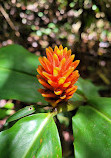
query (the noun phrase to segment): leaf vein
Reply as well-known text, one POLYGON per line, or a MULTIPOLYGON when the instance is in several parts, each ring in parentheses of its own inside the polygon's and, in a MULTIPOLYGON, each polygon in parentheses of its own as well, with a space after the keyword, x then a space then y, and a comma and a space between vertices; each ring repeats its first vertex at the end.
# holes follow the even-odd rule
POLYGON ((103 112, 98 111, 98 110, 91 106, 90 107, 90 108, 101 116, 109 122, 111 123, 111 119, 109 117, 108 119, 108 115, 107 117, 103 112))
POLYGON ((21 73, 32 76, 36 76, 36 75, 23 71, 18 70, 16 69, 12 69, 11 67, 11 69, 3 67, 0 67, 0 69, 11 71, 18 73, 21 73))

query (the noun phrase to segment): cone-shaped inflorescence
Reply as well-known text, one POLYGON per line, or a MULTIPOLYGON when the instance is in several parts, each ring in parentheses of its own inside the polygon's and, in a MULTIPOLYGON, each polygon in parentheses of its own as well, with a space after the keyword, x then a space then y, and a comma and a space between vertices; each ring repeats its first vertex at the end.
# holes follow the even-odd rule
POLYGON ((79 75, 78 70, 75 70, 79 63, 79 60, 77 60, 73 62, 74 58, 74 55, 71 55, 71 50, 67 50, 67 47, 64 48, 64 50, 61 44, 59 47, 55 46, 54 51, 51 47, 47 48, 46 49, 46 56, 48 57, 39 57, 39 62, 40 60, 41 65, 39 65, 37 70, 39 74, 38 76, 37 74, 38 81, 42 84, 44 88, 43 89, 39 89, 39 91, 45 99, 46 101, 50 102, 53 107, 56 107, 58 103, 62 101, 66 101, 72 97, 74 92, 77 90, 77 86, 74 85, 75 83, 78 79, 79 75))

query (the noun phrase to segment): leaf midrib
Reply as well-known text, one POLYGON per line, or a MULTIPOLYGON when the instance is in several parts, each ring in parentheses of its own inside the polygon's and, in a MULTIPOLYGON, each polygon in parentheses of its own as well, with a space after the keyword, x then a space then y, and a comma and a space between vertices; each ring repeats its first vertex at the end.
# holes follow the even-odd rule
POLYGON ((40 127, 37 131, 34 137, 35 139, 34 138, 28 149, 24 155, 23 158, 27 158, 28 154, 29 153, 31 148, 39 136, 39 135, 47 124, 49 120, 53 115, 54 114, 49 113, 48 115, 44 120, 40 126, 40 127), (42 126, 42 127, 41 128, 41 126, 42 126))
POLYGON ((91 106, 89 107, 99 115, 101 116, 110 123, 111 123, 111 119, 102 112, 101 111, 97 111, 99 110, 91 106))
POLYGON ((4 67, 0 67, 0 69, 2 69, 8 71, 13 71, 13 72, 25 74, 31 76, 35 77, 36 75, 26 72, 15 69, 9 68, 11 69, 4 67))

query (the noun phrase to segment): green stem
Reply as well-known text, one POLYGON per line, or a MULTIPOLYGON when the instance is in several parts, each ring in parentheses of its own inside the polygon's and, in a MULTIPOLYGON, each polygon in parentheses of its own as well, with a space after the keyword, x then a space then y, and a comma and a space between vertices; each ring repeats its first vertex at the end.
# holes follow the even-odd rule
POLYGON ((74 110, 83 104, 83 102, 79 101, 75 101, 77 102, 70 102, 58 105, 58 107, 54 109, 53 113, 53 117, 59 113, 64 112, 66 112, 74 110))

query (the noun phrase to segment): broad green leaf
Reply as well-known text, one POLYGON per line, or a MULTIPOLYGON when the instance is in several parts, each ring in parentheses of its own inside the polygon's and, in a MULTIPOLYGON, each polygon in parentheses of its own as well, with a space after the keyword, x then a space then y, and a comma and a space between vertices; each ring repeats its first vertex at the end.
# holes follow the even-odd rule
POLYGON ((108 117, 111 119, 111 98, 103 97, 93 97, 88 100, 88 104, 89 104, 95 108, 102 113, 103 113, 108 117))
POLYGON ((74 116, 72 120, 73 125, 74 141, 75 154, 75 158, 110 158, 111 156, 111 98, 107 98, 95 97, 92 100, 92 97, 89 101, 89 105, 87 106, 81 106, 78 111, 76 115, 74 116))
POLYGON ((61 146, 59 137, 58 133, 57 128, 53 119, 51 115, 53 114, 46 113, 48 114, 42 113, 44 114, 35 114, 31 116, 25 117, 19 120, 14 126, 7 130, 0 133, 0 144, 3 144, 1 145, 0 146, 0 158, 36 158, 49 157, 49 158, 53 157, 57 158, 56 157, 62 158, 61 146))
POLYGON ((69 100, 74 102, 79 101, 84 101, 86 99, 84 97, 79 94, 75 93, 74 93, 72 98, 69 100))
POLYGON ((15 120, 19 119, 27 115, 31 114, 35 112, 35 110, 34 106, 28 106, 26 107, 22 109, 21 109, 14 114, 8 118, 6 122, 8 123, 15 120))
POLYGON ((77 82, 76 84, 78 87, 77 93, 79 93, 83 95, 83 96, 87 98, 91 98, 92 96, 95 97, 99 96, 98 89, 99 91, 99 87, 95 86, 91 81, 87 80, 85 80, 80 77, 77 82))
POLYGON ((24 48, 18 45, 10 45, 0 49, 0 99, 14 99, 22 101, 31 103, 35 103, 41 101, 42 103, 46 103, 44 100, 44 99, 40 93, 36 90, 41 86, 38 81, 36 77, 37 73, 36 70, 38 66, 39 62, 38 61, 38 57, 35 55, 29 52, 24 48))
POLYGON ((29 74, 35 76, 37 74, 36 71, 38 64, 39 64, 38 57, 31 53, 26 50, 26 49, 19 45, 13 44, 14 45, 9 45, 5 47, 0 48, 0 67, 3 68, 4 68, 17 71, 21 73, 22 72, 26 73, 24 74, 29 74))

